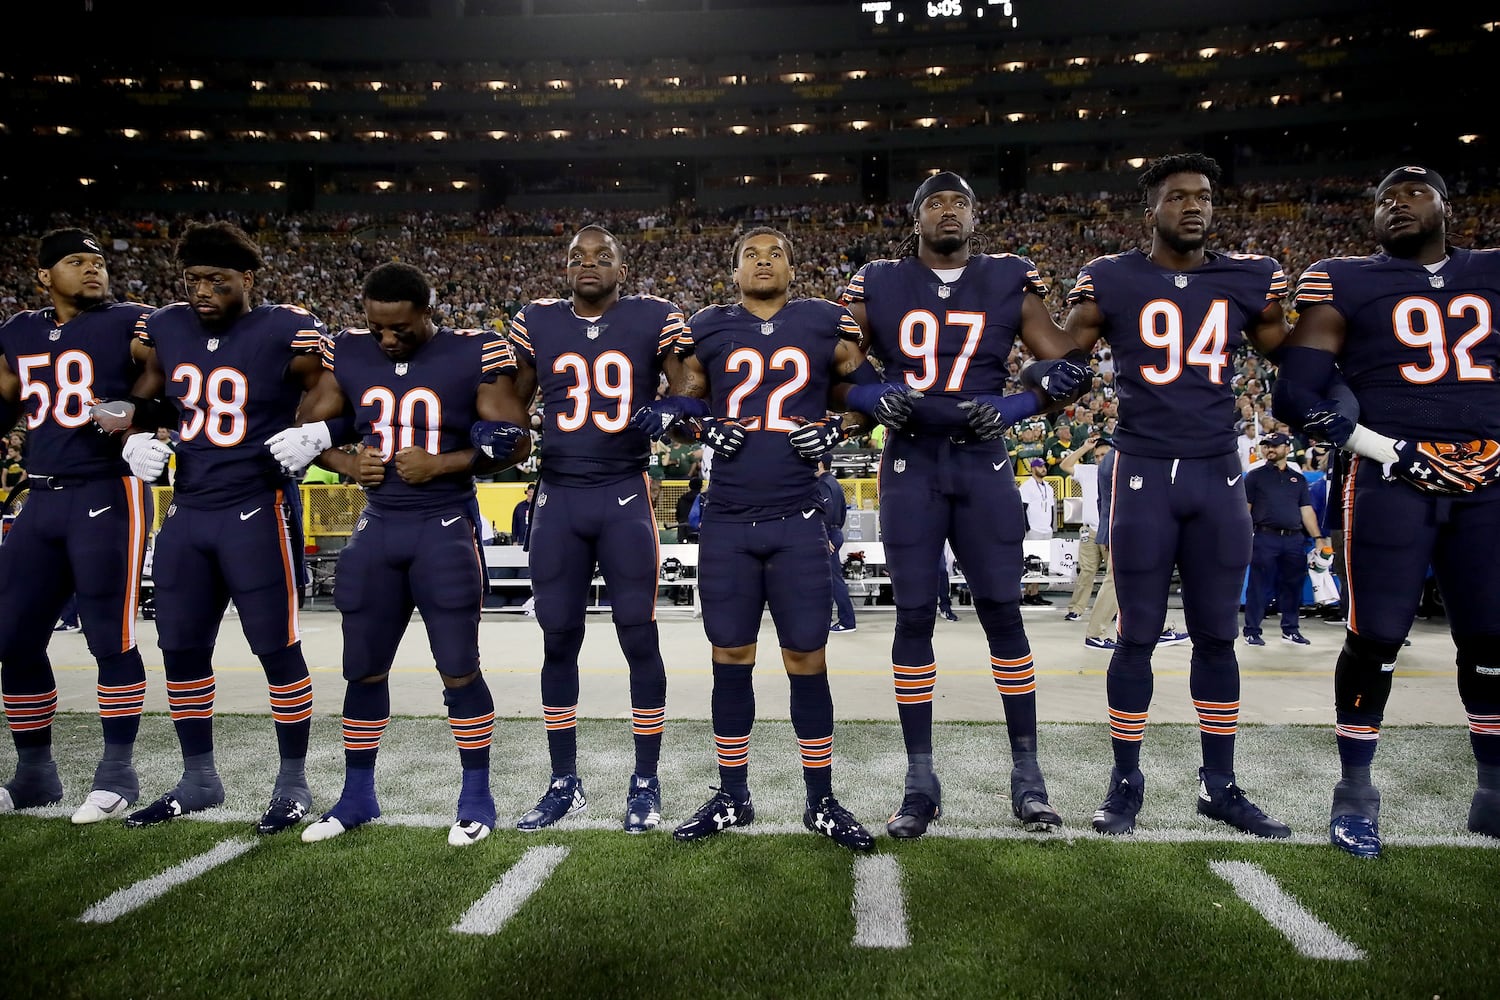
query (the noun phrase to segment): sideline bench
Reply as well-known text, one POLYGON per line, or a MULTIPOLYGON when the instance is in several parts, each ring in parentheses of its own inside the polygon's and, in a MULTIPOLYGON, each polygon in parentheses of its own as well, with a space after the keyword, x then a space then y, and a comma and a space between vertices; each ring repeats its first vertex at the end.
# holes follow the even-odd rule
MULTIPOLYGON (((697 596, 699 547, 695 544, 663 544, 659 546, 658 601, 676 587, 685 590, 688 603, 682 607, 696 616, 700 613, 697 596)), ((489 591, 508 598, 532 595, 527 553, 520 545, 487 545, 483 547, 489 591)), ((586 610, 597 612, 609 611, 605 581, 596 568, 590 583, 590 600, 586 610)), ((485 611, 519 611, 524 606, 522 602, 493 607, 485 606, 485 611)))

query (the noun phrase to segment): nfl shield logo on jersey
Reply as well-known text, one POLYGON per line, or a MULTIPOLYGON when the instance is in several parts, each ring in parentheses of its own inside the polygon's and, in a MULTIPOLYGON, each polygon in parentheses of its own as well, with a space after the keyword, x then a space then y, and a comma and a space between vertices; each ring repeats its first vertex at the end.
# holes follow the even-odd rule
POLYGON ((945 284, 938 286, 937 292, 938 296, 945 299, 949 298, 952 293, 951 287, 945 284))
POLYGON ((587 337, 591 340, 597 339, 600 335, 602 331, 602 327, 597 324, 592 324, 587 327, 586 332, 587 337))
POLYGON ((402 376, 406 375, 409 369, 409 364, 405 362, 401 362, 396 364, 394 369, 397 376, 402 376))
POLYGON ((775 331, 775 324, 769 321, 761 323, 760 330, 761 334, 765 336, 769 336, 775 331))
POLYGON ((1131 490, 1140 490, 1143 486, 1143 478, 1137 475, 1130 477, 1128 485, 1131 490))
POLYGON ((906 467, 906 459, 898 459, 893 462, 893 468, 896 473, 902 473, 906 467))
POLYGON ((59 329, 55 329, 49 333, 49 341, 59 341, 62 332, 59 329))
POLYGON ((1429 276, 1429 281, 1431 286, 1436 289, 1440 289, 1444 287, 1444 276, 1435 274, 1429 276))
POLYGON ((1181 274, 1176 274, 1173 279, 1175 285, 1179 288, 1185 288, 1189 282, 1188 276, 1181 274))
POLYGON ((213 352, 217 351, 220 344, 219 338, 213 337, 208 340, 206 346, 208 351, 213 352))

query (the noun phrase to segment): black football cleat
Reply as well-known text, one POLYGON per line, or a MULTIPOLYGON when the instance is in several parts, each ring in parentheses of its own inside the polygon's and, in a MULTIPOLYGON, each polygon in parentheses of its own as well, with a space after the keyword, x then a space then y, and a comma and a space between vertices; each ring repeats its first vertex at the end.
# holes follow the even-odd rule
POLYGON ((874 839, 852 814, 831 795, 825 795, 814 805, 809 805, 804 813, 803 822, 808 830, 828 837, 841 846, 856 851, 871 851, 874 846, 874 839))
POLYGON ((1061 818, 1049 804, 1046 786, 1039 769, 1013 767, 1011 774, 1011 803, 1014 816, 1021 821, 1023 828, 1030 832, 1051 832, 1063 826, 1061 818))
POLYGON ((1379 834, 1377 820, 1363 815, 1349 814, 1334 817, 1330 822, 1329 839, 1332 845, 1356 857, 1367 859, 1379 858, 1384 847, 1379 834))
POLYGON ((693 816, 676 827, 673 832, 674 839, 685 842, 701 840, 732 827, 750 825, 754 820, 755 814, 752 802, 748 796, 742 801, 736 799, 726 791, 718 788, 715 795, 696 811, 693 816))
POLYGON ((941 806, 925 793, 916 791, 906 793, 899 808, 887 821, 887 832, 891 837, 901 839, 915 839, 925 834, 930 824, 941 815, 941 806))
POLYGON ((524 832, 536 832, 552 825, 571 813, 583 810, 588 803, 579 777, 571 774, 551 780, 547 790, 535 806, 517 821, 516 828, 524 832))
POLYGON ((626 808, 622 828, 628 833, 635 834, 644 833, 657 827, 660 821, 661 797, 659 778, 654 775, 648 778, 633 774, 627 791, 626 808))
POLYGON ((308 814, 308 807, 298 800, 282 797, 273 797, 256 826, 256 833, 263 835, 274 835, 295 825, 308 814))
POLYGON ((1111 835, 1121 835, 1133 833, 1137 816, 1143 802, 1145 783, 1143 774, 1137 769, 1123 775, 1118 768, 1112 768, 1110 788, 1103 802, 1091 819, 1093 828, 1096 832, 1111 835))
POLYGON ((1287 839, 1292 832, 1288 826, 1268 816, 1248 799, 1240 788, 1232 781, 1220 788, 1209 789, 1200 772, 1200 788, 1197 799, 1197 810, 1200 815, 1222 822, 1238 830, 1258 837, 1272 839, 1287 839))
POLYGON ((1500 839, 1500 791, 1488 789, 1477 789, 1472 800, 1467 825, 1469 831, 1500 839))
POLYGON ((131 829, 147 827, 164 823, 183 815, 185 811, 180 801, 169 793, 162 796, 147 806, 127 816, 123 823, 125 827, 131 829))

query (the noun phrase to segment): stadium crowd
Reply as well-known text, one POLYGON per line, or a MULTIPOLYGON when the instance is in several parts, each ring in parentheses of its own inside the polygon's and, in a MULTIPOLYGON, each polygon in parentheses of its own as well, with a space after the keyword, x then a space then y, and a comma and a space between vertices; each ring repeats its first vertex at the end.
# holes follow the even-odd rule
MULTIPOLYGON (((572 233, 585 224, 603 225, 623 242, 630 270, 624 290, 668 297, 690 315, 702 306, 734 300, 729 253, 736 234, 755 225, 773 225, 793 237, 797 271, 796 295, 836 299, 850 276, 867 260, 891 255, 907 228, 905 204, 786 204, 708 211, 684 202, 649 211, 636 209, 381 215, 320 212, 246 216, 232 211, 200 216, 84 212, 43 218, 16 215, 0 220, 0 317, 45 304, 35 280, 34 237, 53 226, 78 224, 113 244, 109 259, 115 296, 159 306, 181 298, 180 280, 171 262, 172 238, 187 222, 224 218, 257 235, 268 265, 256 280, 263 301, 300 303, 334 329, 362 325, 360 285, 368 270, 387 260, 411 261, 432 276, 438 292, 438 320, 447 326, 500 328, 528 300, 563 294, 562 256, 572 233)), ((1371 253, 1368 218, 1374 188, 1368 179, 1327 178, 1223 188, 1208 246, 1221 251, 1267 254, 1279 259, 1293 287, 1302 270, 1322 257, 1371 253)), ((986 252, 1009 252, 1032 258, 1049 287, 1048 305, 1061 322, 1075 274, 1091 258, 1144 243, 1146 233, 1136 193, 1052 195, 1011 192, 982 201, 978 229, 986 252)), ((1012 448, 1019 463, 1041 455, 1054 470, 1070 442, 1081 442, 1089 431, 1112 432, 1115 413, 1113 363, 1107 346, 1095 351, 1095 390, 1050 423, 1019 429, 1012 448)), ((1500 245, 1500 191, 1484 181, 1458 178, 1453 182, 1453 243, 1471 246, 1500 245)), ((1253 353, 1236 359, 1242 425, 1250 424, 1252 439, 1280 428, 1269 413, 1274 369, 1253 353)), ((1018 342, 1011 362, 1014 373, 1029 359, 1018 342)), ((5 461, 6 485, 16 478, 18 458, 5 461)))

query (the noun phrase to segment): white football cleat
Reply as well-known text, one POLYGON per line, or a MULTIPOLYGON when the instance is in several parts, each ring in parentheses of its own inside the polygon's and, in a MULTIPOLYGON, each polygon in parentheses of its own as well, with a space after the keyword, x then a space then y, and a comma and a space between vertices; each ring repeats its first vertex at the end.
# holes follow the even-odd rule
POLYGON ((301 834, 301 840, 306 843, 315 843, 331 839, 346 832, 346 828, 341 821, 331 815, 329 815, 305 827, 301 834))
POLYGON ((15 805, 8 788, 0 784, 0 813, 7 813, 15 811, 15 805))
POLYGON ((93 790, 72 815, 71 822, 77 825, 92 824, 119 817, 128 809, 131 803, 117 793, 106 790, 93 790))
POLYGON ((486 838, 491 833, 491 828, 485 824, 475 821, 457 822, 453 824, 448 833, 448 842, 450 846, 461 847, 470 846, 486 838))

